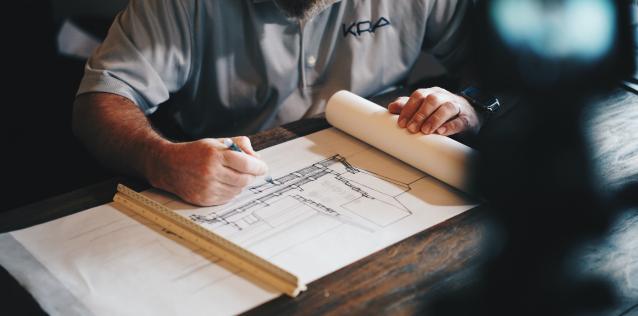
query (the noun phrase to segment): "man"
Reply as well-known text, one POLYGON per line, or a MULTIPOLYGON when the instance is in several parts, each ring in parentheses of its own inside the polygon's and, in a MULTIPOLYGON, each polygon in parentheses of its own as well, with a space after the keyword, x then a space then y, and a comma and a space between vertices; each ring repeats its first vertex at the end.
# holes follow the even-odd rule
MULTIPOLYGON (((246 137, 232 138, 246 153, 230 151, 215 137, 244 135, 322 112, 327 99, 336 91, 346 89, 363 96, 370 96, 404 80, 422 50, 430 52, 448 66, 457 65, 463 54, 463 19, 470 1, 400 0, 133 0, 115 20, 105 41, 88 62, 74 108, 74 132, 104 164, 121 172, 144 177, 154 186, 176 194, 189 202, 200 205, 216 205, 228 202, 257 177, 267 172, 267 166, 256 155, 246 137), (183 131, 196 141, 177 143, 166 139, 153 129, 145 116, 154 113, 169 98, 178 107, 174 119, 183 131)), ((411 132, 436 133, 448 135, 467 130, 477 130, 480 124, 477 114, 466 100, 440 88, 417 90, 412 96, 398 99, 388 107, 394 113, 401 113, 399 124, 411 132)))

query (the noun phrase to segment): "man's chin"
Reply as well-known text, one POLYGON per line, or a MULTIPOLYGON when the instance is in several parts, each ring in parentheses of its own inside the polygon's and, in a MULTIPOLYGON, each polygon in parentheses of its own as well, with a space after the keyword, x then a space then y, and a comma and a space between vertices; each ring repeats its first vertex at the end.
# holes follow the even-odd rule
POLYGON ((307 20, 311 18, 320 12, 326 7, 337 1, 335 0, 275 0, 277 5, 288 17, 296 19, 303 21, 307 20))

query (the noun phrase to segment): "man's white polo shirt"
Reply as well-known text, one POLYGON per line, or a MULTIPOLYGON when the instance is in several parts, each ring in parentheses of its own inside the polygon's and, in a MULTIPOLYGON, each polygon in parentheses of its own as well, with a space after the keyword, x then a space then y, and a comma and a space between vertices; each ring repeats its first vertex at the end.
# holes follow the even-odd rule
POLYGON ((322 112, 328 97, 338 90, 346 89, 363 96, 369 96, 404 80, 422 50, 428 51, 448 66, 462 58, 464 32, 461 27, 470 0, 349 0, 337 1, 304 24, 285 16, 271 0, 132 0, 126 9, 117 16, 104 42, 89 60, 78 93, 107 92, 121 95, 133 100, 148 116, 170 97, 177 110, 175 118, 184 131, 193 138, 246 134, 322 112))

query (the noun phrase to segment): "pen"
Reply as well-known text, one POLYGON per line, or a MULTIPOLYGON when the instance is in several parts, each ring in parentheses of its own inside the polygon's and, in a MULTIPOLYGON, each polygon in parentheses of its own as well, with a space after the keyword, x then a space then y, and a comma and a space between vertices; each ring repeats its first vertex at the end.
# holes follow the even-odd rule
POLYGON ((227 138, 223 140, 223 144, 229 148, 230 149, 237 152, 243 152, 240 147, 235 144, 231 139, 227 138))
MULTIPOLYGON (((238 152, 243 152, 240 147, 235 144, 230 138, 227 138, 223 140, 223 144, 231 150, 238 152)), ((271 176, 269 175, 268 174, 265 178, 265 181, 269 183, 274 184, 274 182, 271 176)))

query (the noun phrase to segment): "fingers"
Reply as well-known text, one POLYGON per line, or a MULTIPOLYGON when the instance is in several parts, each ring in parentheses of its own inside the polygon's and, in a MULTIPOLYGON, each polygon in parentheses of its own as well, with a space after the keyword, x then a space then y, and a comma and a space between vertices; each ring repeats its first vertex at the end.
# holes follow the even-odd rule
POLYGON ((402 128, 406 128, 413 118, 415 114, 420 107, 424 100, 429 94, 431 90, 429 89, 419 89, 414 92, 410 97, 403 108, 399 116, 398 125, 402 128))
POLYGON ((424 124, 431 119, 431 116, 441 105, 443 98, 436 93, 432 93, 423 98, 421 103, 418 109, 413 115, 407 125, 407 129, 412 133, 416 133, 423 129, 424 124))
POLYGON ((235 197, 241 193, 242 188, 225 185, 221 183, 217 183, 213 189, 214 191, 208 195, 209 199, 207 204, 214 205, 218 205, 225 204, 232 200, 235 197))
POLYGON ((245 152, 239 152, 231 150, 218 139, 207 138, 196 141, 176 144, 167 152, 166 163, 161 181, 154 181, 153 185, 174 193, 191 203, 199 205, 220 205, 228 202, 241 193, 243 189, 254 181, 256 176, 264 174, 267 170, 266 164, 260 159, 249 154, 254 152, 247 138, 237 137, 232 140, 245 152))
POLYGON ((239 173, 233 169, 227 168, 222 168, 217 175, 217 180, 222 183, 232 187, 243 188, 251 184, 256 178, 253 174, 239 173))
POLYGON ((395 114, 400 114, 405 105, 409 99, 408 97, 399 97, 388 105, 388 109, 390 113, 395 114))
POLYGON ((411 133, 421 133, 426 134, 437 133, 443 135, 450 135, 468 131, 477 132, 480 128, 481 123, 476 112, 466 99, 441 88, 434 87, 426 89, 417 89, 406 101, 405 97, 399 98, 388 105, 389 112, 395 114, 399 113, 398 124, 400 128, 405 128, 411 133))
POLYGON ((219 205, 227 203, 242 192, 244 188, 254 181, 255 176, 247 174, 243 174, 222 165, 218 165, 210 168, 206 171, 202 172, 203 177, 198 179, 194 179, 190 184, 186 193, 180 195, 187 201, 194 204, 207 206, 214 205, 219 205))
POLYGON ((461 111, 460 106, 455 103, 451 102, 445 102, 437 107, 435 111, 429 116, 423 124, 420 130, 424 134, 431 134, 439 128, 448 121, 454 118, 459 115, 461 111))
POLYGON ((465 130, 469 128, 469 123, 466 118, 461 116, 447 122, 437 129, 436 128, 436 133, 445 136, 447 136, 455 134, 465 130))
POLYGON ((208 190, 204 192, 199 192, 202 194, 196 196, 192 199, 187 201, 198 205, 207 206, 221 205, 229 202, 236 196, 242 192, 242 188, 235 187, 226 185, 222 183, 216 182, 211 185, 208 190))
POLYGON ((245 136, 241 136, 237 137, 232 137, 233 142, 239 146, 242 150, 243 151, 248 154, 256 157, 260 157, 259 156, 254 150, 251 144, 251 142, 249 138, 245 136))
POLYGON ((225 150, 222 155, 223 155, 223 159, 222 164, 226 167, 233 169, 237 172, 250 175, 257 176, 263 175, 267 172, 268 168, 266 164, 261 160, 255 157, 246 154, 229 150, 225 150))

